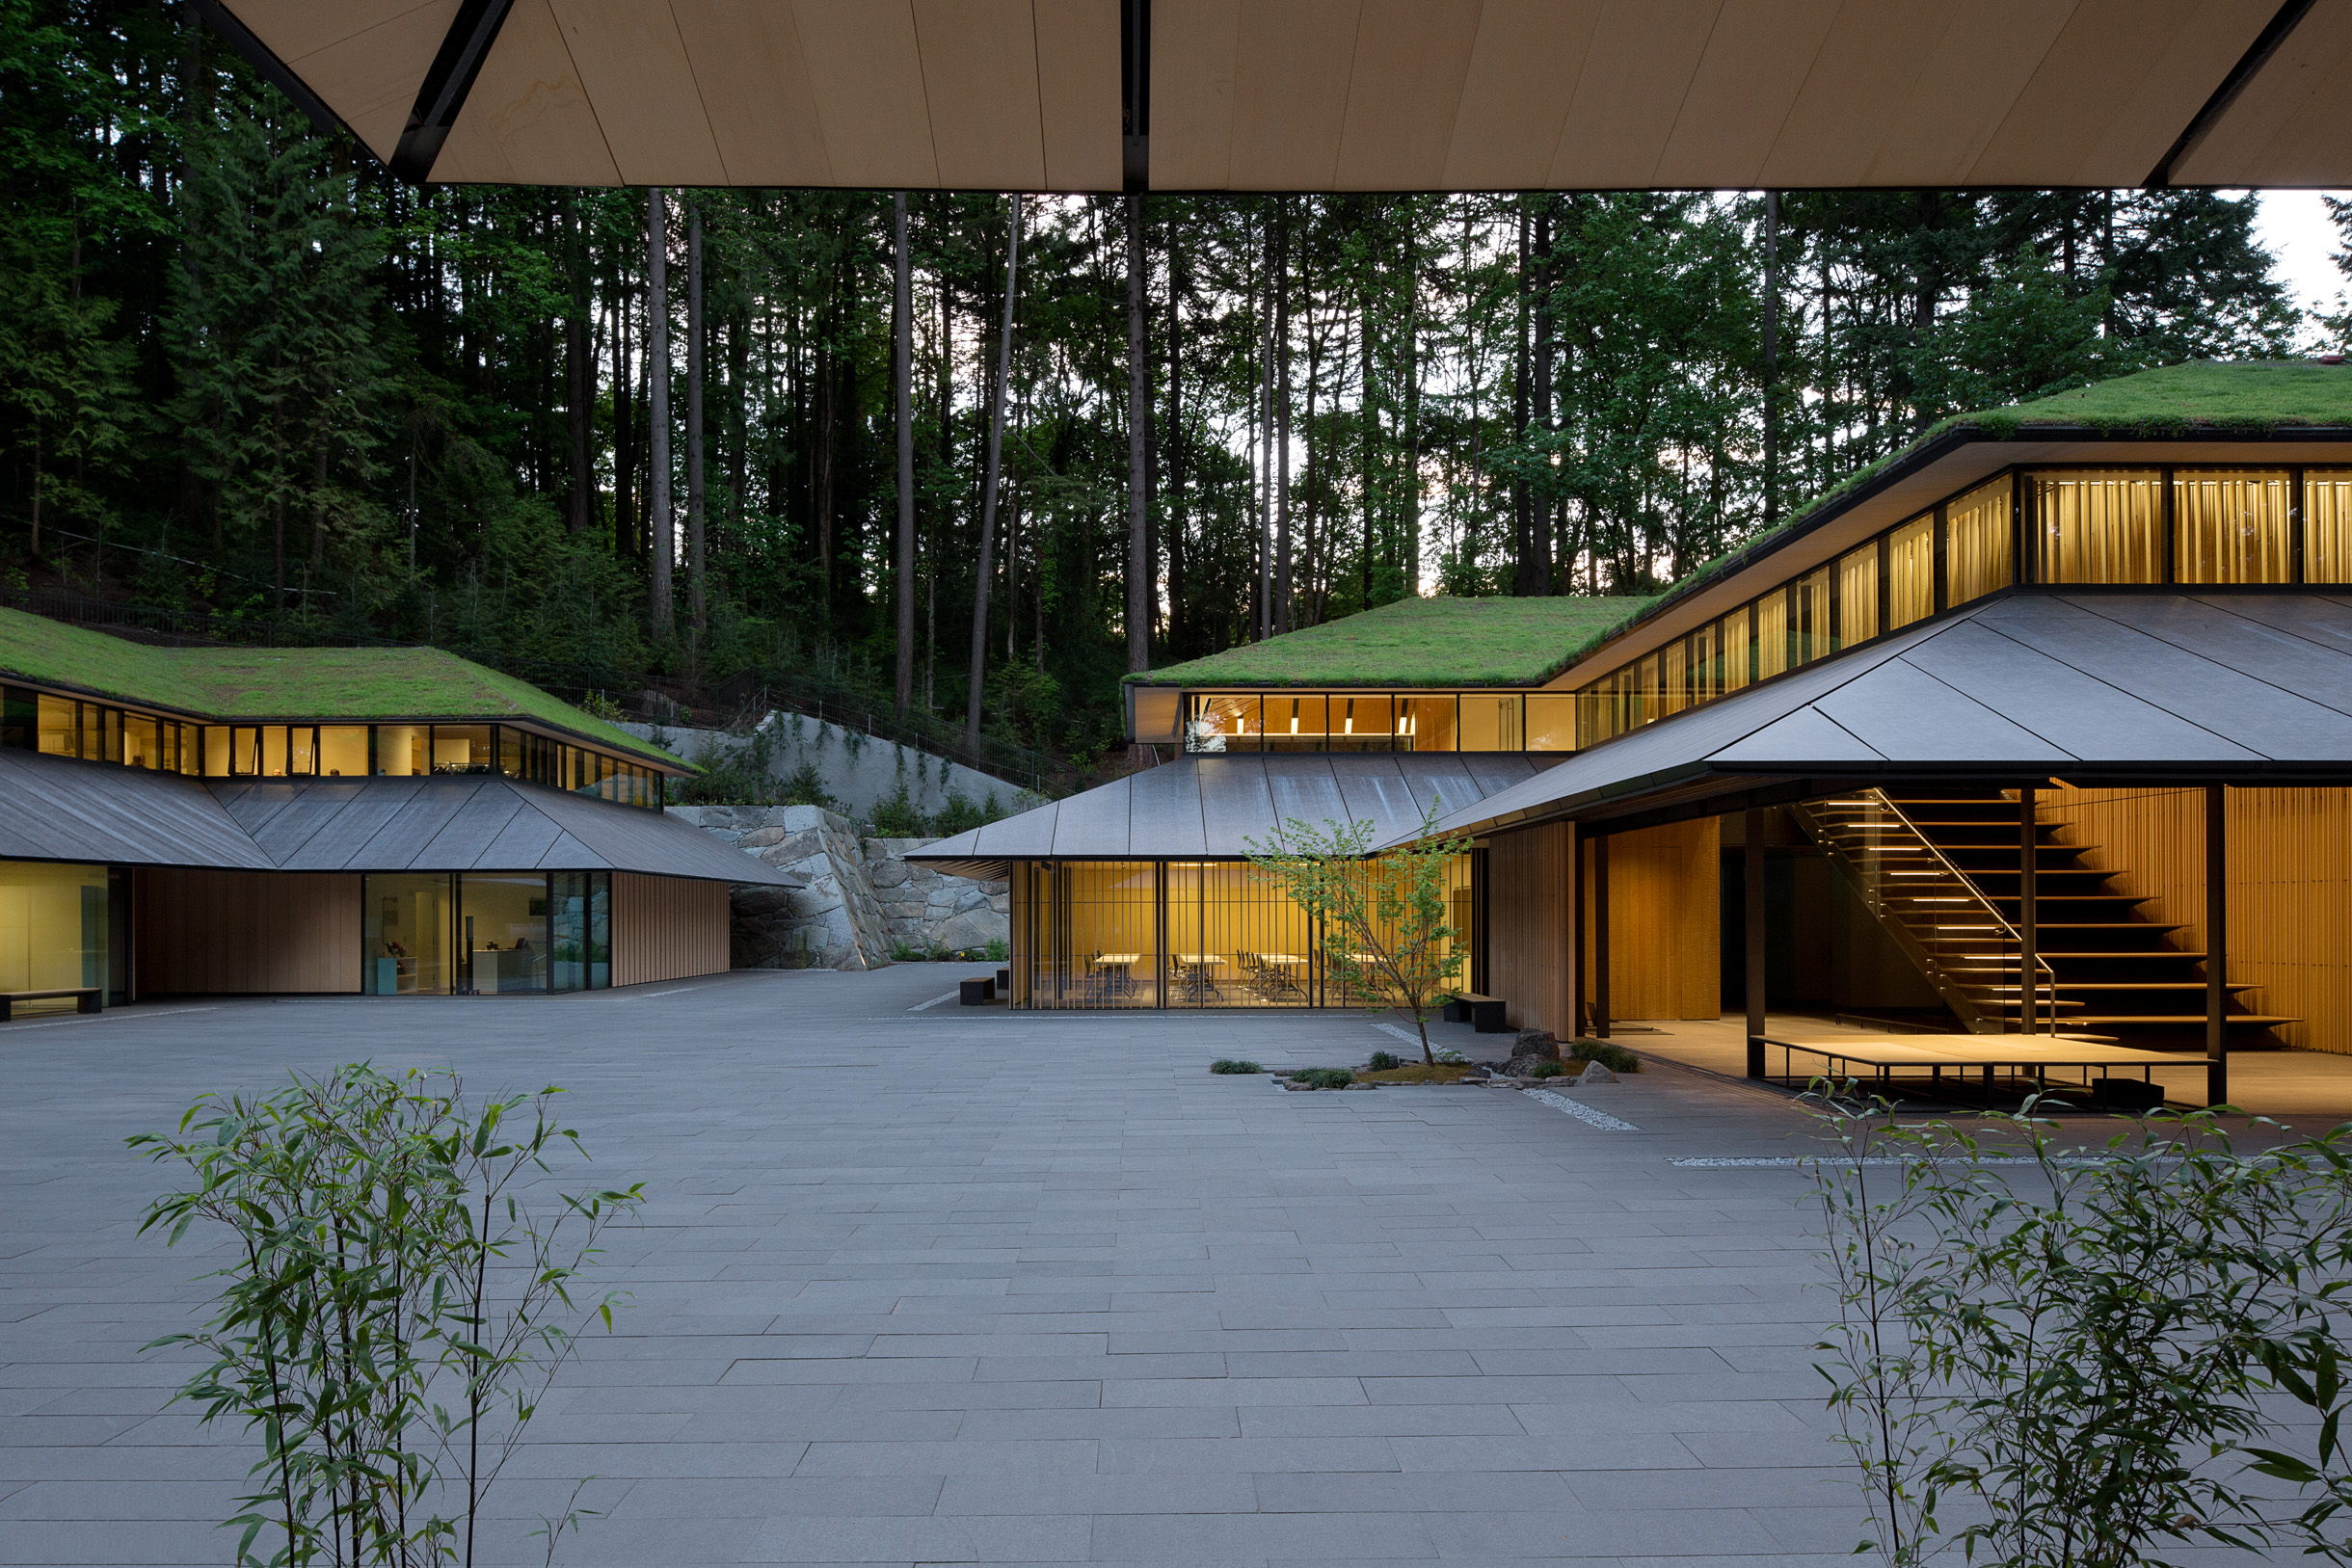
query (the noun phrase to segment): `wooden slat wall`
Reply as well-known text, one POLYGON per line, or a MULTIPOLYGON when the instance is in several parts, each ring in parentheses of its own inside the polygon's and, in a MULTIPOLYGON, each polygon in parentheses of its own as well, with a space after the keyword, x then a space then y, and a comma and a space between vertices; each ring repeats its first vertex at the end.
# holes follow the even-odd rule
POLYGON ((729 886, 723 882, 615 872, 612 879, 612 920, 613 984, 622 986, 726 971, 731 966, 729 936, 729 886))
POLYGON ((1562 1038, 1573 1037, 1571 934, 1568 928, 1568 869, 1573 829, 1558 823, 1495 836, 1488 841, 1487 875, 1488 994, 1506 998, 1506 1020, 1515 1027, 1544 1029, 1562 1038))
MULTIPOLYGON (((1719 820, 1713 817, 1614 835, 1610 837, 1610 1012, 1617 1019, 1716 1019, 1721 1016, 1722 982, 1720 954, 1721 838, 1719 820)), ((1591 962, 1590 902, 1595 893, 1588 850, 1586 960, 1591 962)))
MULTIPOLYGON (((2229 980, 2262 987, 2237 998, 2248 1009, 2301 1019, 2277 1030, 2280 1040, 2299 1049, 2352 1054, 2352 791, 2340 788, 2233 788, 2228 792, 2229 980)), ((2068 842, 2098 845, 2086 853, 2089 864, 2115 872, 2115 887, 2153 900, 2142 909, 2152 918, 2182 927, 2174 940, 2187 949, 2204 949, 2205 856, 2202 789, 2045 789, 2037 796, 2044 819, 2061 824, 2068 842)))
POLYGON ((360 990, 361 966, 361 877, 349 873, 286 873, 159 868, 138 870, 134 900, 138 990, 143 994, 355 994, 360 990))

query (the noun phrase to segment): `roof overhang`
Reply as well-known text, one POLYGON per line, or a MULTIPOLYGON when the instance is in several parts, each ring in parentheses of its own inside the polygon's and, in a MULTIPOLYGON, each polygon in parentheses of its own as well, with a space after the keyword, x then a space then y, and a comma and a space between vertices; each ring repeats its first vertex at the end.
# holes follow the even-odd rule
POLYGON ((318 120, 341 125, 403 178, 464 183, 1117 191, 1385 191, 1704 188, 2312 186, 2352 185, 2352 0, 2065 0, 1999 6, 1937 0, 1705 0, 1673 6, 1640 0, 788 0, 730 5, 711 0, 197 0, 218 29, 318 120))
POLYGON ((2012 434, 1960 427, 1918 446, 1799 519, 1731 553, 1639 614, 1548 682, 1545 689, 1571 690, 1701 626, 1776 586, 1833 559, 1847 549, 2010 467, 2048 465, 2352 464, 2352 428, 2299 426, 2242 430, 2213 429, 2181 436, 2123 435, 2093 429, 2028 425, 2012 434))
POLYGON ((2061 778, 2075 784, 2216 783, 2251 784, 2352 784, 2352 590, 2017 588, 1581 752, 1548 772, 1445 818, 1441 832, 1486 834, 1555 820, 1607 821, 1668 811, 1722 810, 1763 789, 1801 794, 1824 782, 2061 778))

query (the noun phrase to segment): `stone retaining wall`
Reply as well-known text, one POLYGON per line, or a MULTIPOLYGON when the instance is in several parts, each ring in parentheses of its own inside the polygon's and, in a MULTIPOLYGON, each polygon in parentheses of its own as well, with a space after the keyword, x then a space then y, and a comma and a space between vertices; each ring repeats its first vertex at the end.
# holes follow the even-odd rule
POLYGON ((907 863, 903 856, 934 840, 920 838, 860 838, 851 820, 818 807, 670 807, 667 812, 778 868, 799 871, 810 879, 805 890, 739 885, 733 890, 732 960, 734 968, 823 968, 856 970, 886 966, 896 948, 964 950, 1009 939, 1008 884, 977 883, 907 863))

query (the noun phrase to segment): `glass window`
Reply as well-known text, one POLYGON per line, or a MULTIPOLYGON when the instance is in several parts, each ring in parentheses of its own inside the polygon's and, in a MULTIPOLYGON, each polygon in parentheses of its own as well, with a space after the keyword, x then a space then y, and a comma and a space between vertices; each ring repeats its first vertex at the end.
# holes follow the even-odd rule
POLYGON ((428 727, 413 725, 383 725, 375 727, 374 762, 376 773, 381 776, 411 776, 427 771, 425 756, 429 732, 428 727))
POLYGON ((1722 673, 1722 624, 1716 623, 1699 629, 1689 638, 1690 680, 1691 700, 1695 704, 1709 702, 1719 695, 1722 673))
POLYGON ((1273 751, 1320 750, 1325 728, 1325 700, 1320 695, 1283 695, 1268 694, 1263 701, 1265 747, 1273 751))
POLYGON ((1932 615, 1935 609, 1934 519, 1932 515, 1914 519, 1893 530, 1888 538, 1888 630, 1898 629, 1932 615))
POLYGON ((1451 695, 1434 696, 1423 694, 1401 698, 1400 747, 1420 752, 1452 752, 1457 750, 1457 699, 1451 695))
POLYGON ((123 719, 122 761, 129 766, 149 770, 161 770, 164 766, 161 733, 164 729, 152 716, 127 712, 123 719))
MULTIPOLYGON (((1271 878, 1252 865, 1224 862, 1172 863, 1165 867, 1167 924, 1164 971, 1170 1006, 1300 1006, 1310 1001, 1317 965, 1313 934, 1303 914, 1271 878)), ((1117 981, 1080 993, 1077 1005, 1135 1005, 1120 1001, 1117 981)), ((1063 1005, 1074 1004, 1065 983, 1063 1005)))
POLYGON ((367 772, 368 729, 363 726, 324 726, 317 730, 316 760, 318 775, 326 777, 365 777, 367 772))
POLYGON ((1688 704, 1689 683, 1689 659, 1687 643, 1678 639, 1658 651, 1658 689, 1653 717, 1664 717, 1679 711, 1688 704))
POLYGON ((1796 618, 1792 660, 1801 666, 1826 656, 1839 646, 1831 634, 1831 598, 1834 566, 1826 566, 1799 579, 1793 586, 1792 610, 1796 618))
POLYGON ((231 757, 230 729, 223 726, 205 726, 202 731, 203 739, 202 750, 203 774, 210 777, 224 777, 229 775, 231 757))
POLYGON ((493 726, 434 726, 432 730, 432 772, 454 774, 487 773, 494 770, 495 757, 493 747, 493 726))
POLYGON ((122 757, 121 711, 114 708, 98 708, 85 705, 85 724, 95 728, 98 738, 95 751, 91 750, 89 731, 85 735, 85 755, 93 759, 120 764, 122 757))
POLYGON ((2015 582, 2012 481, 2005 475, 1952 501, 1946 509, 1946 569, 1948 604, 1956 606, 2011 585, 2015 582))
POLYGON ((1467 752, 1515 752, 1521 750, 1523 698, 1518 693, 1463 693, 1459 700, 1460 723, 1460 750, 1467 752))
MULTIPOLYGON (((1157 1005, 1160 944, 1157 866, 1141 862, 1061 862, 1036 866, 1040 895, 1030 903, 1037 923, 1029 950, 1032 956, 1031 996, 1042 1005, 1080 1007, 1157 1005)), ((1186 928, 1178 922, 1188 951, 1198 955, 1223 934, 1186 928)), ((1282 945, 1303 965, 1311 944, 1302 919, 1282 945)), ((1182 906, 1181 881, 1172 902, 1182 906)), ((1252 940, 1269 941, 1253 931, 1252 940)))
POLYGON ((1335 693, 1327 695, 1330 751, 1383 751, 1392 749, 1395 725, 1394 701, 1387 695, 1335 693))
POLYGON ((2104 471, 2045 471, 2032 475, 2033 515, 2040 549, 2040 580, 2046 583, 2150 583, 2162 581, 2163 556, 2161 474, 2148 471, 2108 470, 2104 471))
POLYGON ((2352 470, 2307 470, 2305 477, 2304 518, 2305 539, 2304 580, 2310 583, 2352 583, 2352 470))
POLYGON ((282 777, 288 772, 288 730, 282 726, 269 726, 260 728, 259 773, 264 776, 282 777))
POLYGON ((588 985, 592 989, 603 989, 611 986, 610 872, 589 872, 589 907, 587 932, 588 985))
POLYGON ((2183 583, 2285 583, 2290 581, 2290 476, 2285 472, 2181 470, 2174 476, 2175 579, 2183 583))
POLYGON ((460 920, 457 989, 466 994, 541 993, 548 988, 549 941, 548 891, 545 875, 460 874, 460 920))
POLYGON ((317 729, 312 726, 297 726, 289 729, 287 742, 287 770, 290 775, 312 776, 317 772, 317 729))
POLYGON ((507 777, 519 779, 523 777, 522 732, 511 726, 496 727, 496 738, 499 771, 507 777))
POLYGON ((455 903, 451 875, 441 874, 369 874, 362 879, 363 995, 446 995, 450 990, 451 933, 455 903))
POLYGON ((1835 565, 1838 581, 1838 611, 1835 630, 1838 646, 1849 646, 1878 635, 1879 581, 1880 550, 1877 540, 1844 554, 1835 565))
MULTIPOLYGON (((108 875, 103 865, 0 861, 0 991, 22 991, 102 986, 108 984, 108 875)), ((70 997, 58 1002, 21 1005, 72 1012, 78 1003, 70 997)))
POLYGON ((0 747, 31 751, 39 749, 40 711, 37 694, 27 688, 0 686, 0 747))
POLYGON ((1755 659, 1756 677, 1760 679, 1780 674, 1789 667, 1790 629, 1788 620, 1788 595, 1783 591, 1768 594, 1755 601, 1757 634, 1755 659))
POLYGON ((1576 749, 1577 700, 1573 693, 1530 693, 1526 700, 1526 750, 1540 752, 1564 752, 1576 749))
POLYGON ((1721 688, 1725 694, 1747 687, 1753 679, 1755 632, 1752 604, 1734 612, 1724 621, 1724 672, 1721 688))

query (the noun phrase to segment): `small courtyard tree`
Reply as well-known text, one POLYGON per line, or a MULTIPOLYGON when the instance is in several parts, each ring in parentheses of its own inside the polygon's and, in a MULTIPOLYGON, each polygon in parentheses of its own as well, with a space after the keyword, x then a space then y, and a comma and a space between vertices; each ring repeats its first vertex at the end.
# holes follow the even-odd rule
POLYGON ((1470 840, 1437 835, 1440 803, 1433 801, 1415 837, 1403 845, 1372 854, 1376 824, 1368 819, 1343 824, 1326 817, 1320 829, 1296 818, 1286 819, 1267 843, 1243 839, 1253 864, 1270 875, 1306 915, 1319 937, 1325 972, 1347 992, 1383 998, 1382 1004, 1414 1023, 1427 1065, 1435 1063, 1426 1031, 1427 1014, 1461 971, 1460 931, 1449 924, 1449 872, 1470 840))

